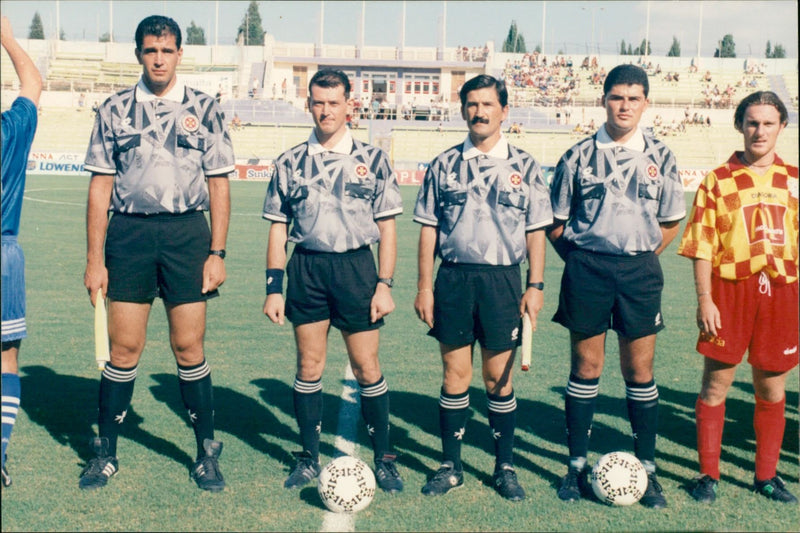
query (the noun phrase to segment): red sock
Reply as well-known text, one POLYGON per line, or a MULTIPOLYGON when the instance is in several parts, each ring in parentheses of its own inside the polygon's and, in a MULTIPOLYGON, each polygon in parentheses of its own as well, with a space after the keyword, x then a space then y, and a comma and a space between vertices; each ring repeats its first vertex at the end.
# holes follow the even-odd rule
POLYGON ((720 472, 719 467, 725 412, 725 401, 717 406, 711 406, 703 402, 698 395, 695 406, 697 434, 697 444, 701 474, 708 475, 716 480, 720 480, 720 472))
POLYGON ((770 403, 756 396, 756 402, 753 421, 756 440, 755 476, 758 481, 768 480, 776 476, 776 471, 785 430, 785 397, 779 402, 770 403))

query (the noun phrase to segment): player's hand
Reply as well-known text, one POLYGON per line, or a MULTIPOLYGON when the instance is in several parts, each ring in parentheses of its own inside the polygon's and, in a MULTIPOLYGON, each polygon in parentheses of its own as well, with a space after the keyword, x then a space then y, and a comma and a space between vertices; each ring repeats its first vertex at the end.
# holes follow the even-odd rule
POLYGON ((520 317, 523 313, 527 312, 531 322, 531 329, 536 332, 537 328, 537 320, 538 314, 543 307, 544 301, 543 291, 534 288, 530 288, 526 290, 521 299, 520 306, 520 317))
POLYGON ((395 309, 395 304, 389 287, 383 283, 378 283, 374 294, 371 301, 370 310, 370 319, 372 323, 389 314, 395 309))
POLYGON ((209 255, 205 262, 203 270, 203 279, 202 294, 206 294, 215 290, 223 284, 226 278, 226 267, 223 259, 215 255, 209 255))
POLYGON ((267 295, 263 308, 264 313, 272 322, 280 325, 284 324, 285 303, 282 294, 278 293, 267 295))
POLYGON ((696 316, 697 320, 697 325, 700 331, 716 336, 719 329, 722 327, 720 313, 710 294, 699 297, 696 316))
POLYGON ((88 263, 87 264, 84 277, 84 285, 88 292, 92 306, 96 305, 97 290, 102 289, 103 294, 107 295, 108 277, 108 272, 104 264, 88 263))
POLYGON ((417 315, 420 320, 427 324, 429 328, 433 328, 433 315, 434 299, 432 290, 429 289, 419 290, 415 298, 414 307, 417 315))

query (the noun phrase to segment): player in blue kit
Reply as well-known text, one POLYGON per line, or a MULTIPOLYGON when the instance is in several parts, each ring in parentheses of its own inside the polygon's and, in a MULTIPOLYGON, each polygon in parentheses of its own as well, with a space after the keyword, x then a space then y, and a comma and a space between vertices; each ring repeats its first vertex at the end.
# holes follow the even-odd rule
POLYGON ((388 385, 381 371, 378 358, 379 329, 395 307, 391 293, 396 257, 396 216, 402 213, 402 202, 397 180, 383 151, 352 138, 345 118, 351 111, 350 84, 346 75, 340 71, 320 70, 310 80, 308 103, 315 125, 308 141, 286 151, 276 161, 264 204, 263 217, 271 222, 267 249, 266 296, 263 312, 273 323, 284 324, 284 317, 292 321, 297 345, 297 370, 293 387, 294 406, 303 450, 296 453, 297 461, 283 486, 290 489, 303 486, 320 475, 319 447, 322 418, 322 375, 326 362, 328 333, 332 325, 341 331, 354 375, 359 385, 362 414, 373 445, 376 482, 387 493, 397 493, 404 489, 389 439, 389 402, 388 385), (379 244, 377 272, 370 246, 379 244), (287 241, 294 243, 294 249, 287 265, 287 241), (282 293, 285 266, 287 293, 285 302, 282 293))
POLYGON ((20 86, 19 92, 10 109, 2 113, 2 327, 2 486, 7 487, 12 483, 6 467, 6 453, 20 403, 20 381, 18 373, 18 357, 21 340, 27 336, 24 261, 23 252, 17 241, 19 230, 28 156, 37 126, 37 108, 42 89, 41 75, 28 55, 15 40, 9 20, 3 15, 0 27, 0 42, 7 53, 19 78, 20 86))
POLYGON ((441 466, 422 489, 422 494, 438 496, 464 484, 460 449, 469 412, 469 387, 472 376, 472 354, 475 341, 480 342, 483 377, 488 399, 488 416, 495 447, 494 487, 502 497, 518 502, 526 497, 513 468, 513 450, 516 421, 516 401, 511 377, 516 348, 520 343, 522 313, 529 313, 533 327, 543 304, 545 245, 545 230, 552 222, 550 199, 540 166, 529 154, 509 144, 500 129, 508 114, 508 93, 503 81, 481 74, 466 82, 460 91, 461 111, 470 132, 465 141, 441 153, 431 162, 417 197, 413 220, 421 224, 418 259, 418 292, 414 304, 418 317, 431 328, 429 334, 439 341, 444 374, 438 406, 443 455, 441 466), (522 292, 520 264, 529 260, 526 289, 522 292), (433 283, 433 273, 436 254, 443 260, 433 283))
POLYGON ((565 501, 576 501, 588 493, 586 460, 593 416, 605 357, 606 331, 611 328, 618 333, 621 367, 626 386, 627 409, 634 436, 634 451, 648 473, 648 487, 640 502, 648 508, 664 508, 667 504, 656 476, 655 453, 658 413, 658 393, 653 373, 656 333, 665 327, 660 307, 663 278, 658 256, 676 236, 686 212, 684 194, 674 156, 665 144, 644 134, 639 128, 640 119, 648 104, 648 79, 644 69, 631 65, 621 65, 611 70, 605 80, 603 102, 608 119, 594 135, 581 141, 568 150, 559 161, 550 186, 554 223, 547 235, 565 262, 558 309, 553 319, 570 330, 571 348, 571 371, 566 389, 565 406, 569 461, 568 471, 558 490, 558 497, 565 501))
POLYGON ((214 399, 209 365, 204 354, 206 300, 216 296, 226 276, 224 260, 230 210, 229 175, 235 168, 234 152, 221 109, 211 96, 185 86, 175 74, 182 55, 180 27, 170 17, 150 16, 141 21, 136 31, 136 56, 144 71, 137 85, 114 94, 99 107, 84 167, 92 173, 87 208, 87 263, 84 282, 94 305, 99 288, 108 297, 109 335, 111 343, 110 363, 105 367, 100 380, 98 434, 90 443, 96 457, 90 460, 80 477, 80 489, 102 488, 119 468, 116 452, 118 435, 131 401, 138 365, 145 343, 148 318, 154 297, 161 297, 166 310, 171 347, 176 360, 181 395, 195 434, 198 455, 189 475, 202 490, 222 491, 226 484, 217 464, 223 445, 214 439, 214 399), (206 209, 210 212, 210 228, 205 216, 206 209))

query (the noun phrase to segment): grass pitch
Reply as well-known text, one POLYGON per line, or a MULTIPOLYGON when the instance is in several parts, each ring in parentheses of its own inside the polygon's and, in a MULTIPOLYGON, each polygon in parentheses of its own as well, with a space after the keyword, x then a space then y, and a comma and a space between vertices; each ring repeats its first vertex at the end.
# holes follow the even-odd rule
MULTIPOLYGON (((87 184, 86 178, 30 176, 28 182, 20 239, 26 254, 29 334, 21 348, 22 406, 9 449, 9 468, 15 484, 2 492, 2 531, 320 531, 327 514, 313 486, 292 493, 281 488, 298 443, 291 398, 295 353, 291 326, 275 327, 262 315, 264 255, 269 224, 259 217, 266 183, 232 182, 233 207, 227 256, 228 280, 210 305, 206 346, 215 386, 217 438, 225 443, 220 465, 229 487, 217 495, 198 490, 187 474, 194 455, 194 439, 179 396, 174 360, 169 350, 163 304, 155 302, 133 400, 119 443, 120 472, 103 491, 84 492, 77 489, 78 474, 89 457, 88 439, 95 432, 98 374, 93 358, 92 309, 82 282, 85 259, 84 215, 87 184)), ((381 363, 391 390, 392 433, 407 491, 393 498, 379 492, 370 507, 352 517, 356 531, 794 531, 800 524, 800 508, 771 503, 751 492, 755 446, 752 425, 753 400, 748 365, 741 365, 728 400, 719 498, 714 506, 700 506, 685 491, 697 468, 693 407, 700 383, 701 357, 695 353, 695 301, 690 260, 677 256, 675 243, 662 256, 666 287, 662 306, 667 329, 658 336, 656 373, 661 399, 658 467, 670 507, 660 512, 639 507, 611 508, 592 502, 562 504, 554 494, 566 460, 562 395, 569 368, 567 331, 549 320, 555 310, 562 262, 548 247, 545 305, 534 341, 532 371, 514 374, 519 407, 516 456, 519 478, 529 496, 522 504, 503 501, 489 486, 494 459, 479 368, 475 371, 471 393, 472 413, 464 440, 465 487, 439 498, 424 498, 419 491, 440 460, 437 405, 442 370, 437 346, 415 314, 417 225, 411 219, 416 189, 404 187, 405 214, 398 219, 399 245, 394 297, 398 307, 382 330, 381 363)), ((589 461, 610 450, 632 450, 614 333, 610 333, 589 461)), ((324 386, 323 461, 333 456, 346 354, 339 334, 332 330, 324 386)), ((798 495, 798 369, 787 380, 787 427, 778 472, 798 495)), ((370 443, 359 420, 356 454, 371 463, 370 443)))

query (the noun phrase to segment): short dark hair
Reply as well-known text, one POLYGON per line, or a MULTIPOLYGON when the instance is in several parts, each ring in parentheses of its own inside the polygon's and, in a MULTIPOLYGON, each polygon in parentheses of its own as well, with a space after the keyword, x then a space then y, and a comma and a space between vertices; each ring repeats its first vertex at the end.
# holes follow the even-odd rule
POLYGON ((311 94, 311 90, 314 85, 324 88, 332 88, 340 86, 343 86, 345 99, 349 99, 351 87, 349 80, 346 74, 340 70, 328 69, 324 69, 316 72, 309 82, 308 91, 309 89, 309 97, 311 94))
POLYGON ((741 132, 743 128, 743 121, 747 108, 753 105, 770 105, 776 108, 780 116, 780 124, 788 124, 788 112, 786 107, 777 94, 771 91, 757 91, 745 97, 737 106, 734 117, 734 125, 737 130, 741 132))
POLYGON ((645 70, 638 66, 630 64, 623 64, 615 67, 609 71, 604 82, 603 89, 604 96, 608 94, 613 87, 617 85, 642 85, 646 99, 649 93, 649 85, 648 76, 645 70))
POLYGON ((141 50, 145 35, 161 36, 167 34, 175 35, 176 45, 180 50, 182 42, 182 36, 180 28, 176 21, 172 18, 158 15, 152 15, 142 20, 137 27, 135 34, 136 49, 141 50))
POLYGON ((481 74, 472 78, 463 85, 459 93, 462 107, 466 105, 467 94, 472 91, 485 88, 492 87, 496 89, 499 101, 502 107, 506 107, 508 102, 508 92, 504 81, 485 74, 481 74))

